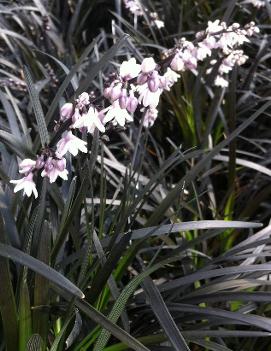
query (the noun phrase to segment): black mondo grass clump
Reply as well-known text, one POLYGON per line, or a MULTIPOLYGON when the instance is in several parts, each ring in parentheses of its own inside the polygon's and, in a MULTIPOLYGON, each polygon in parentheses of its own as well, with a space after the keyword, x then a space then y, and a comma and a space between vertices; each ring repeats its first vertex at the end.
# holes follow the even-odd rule
POLYGON ((186 351, 269 350, 271 333, 270 304, 270 214, 270 113, 270 1, 187 1, 183 0, 49 1, 32 0, 28 1, 1 1, 0 6, 0 254, 0 351, 54 351, 71 350, 118 351, 123 350, 186 351))

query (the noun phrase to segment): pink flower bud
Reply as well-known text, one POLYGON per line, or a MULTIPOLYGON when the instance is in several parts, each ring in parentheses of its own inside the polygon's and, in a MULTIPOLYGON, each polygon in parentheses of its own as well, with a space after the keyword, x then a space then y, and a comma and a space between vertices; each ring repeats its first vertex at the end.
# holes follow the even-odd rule
POLYGON ((125 89, 122 89, 121 96, 120 94, 119 100, 119 104, 122 109, 125 109, 127 105, 127 93, 125 89))
POLYGON ((137 79, 137 83, 140 85, 142 85, 147 82, 148 78, 148 75, 146 74, 140 74, 137 79))
POLYGON ((112 88, 110 87, 108 87, 104 89, 104 97, 110 100, 111 98, 112 88))
POLYGON ((71 103, 66 103, 61 107, 60 112, 60 117, 61 115, 60 119, 64 121, 65 120, 69 119, 71 117, 73 110, 73 104, 71 103))
POLYGON ((160 83, 159 76, 157 71, 154 71, 151 77, 148 81, 148 87, 151 92, 156 92, 158 90, 160 83))
POLYGON ((40 169, 44 167, 44 160, 43 156, 39 156, 36 161, 35 167, 36 169, 40 169))
POLYGON ((127 109, 130 113, 134 113, 138 105, 138 100, 135 96, 131 96, 128 98, 127 109))
POLYGON ((121 85, 119 84, 115 86, 112 89, 111 93, 111 97, 112 101, 116 101, 115 100, 119 99, 119 98, 121 94, 121 85))

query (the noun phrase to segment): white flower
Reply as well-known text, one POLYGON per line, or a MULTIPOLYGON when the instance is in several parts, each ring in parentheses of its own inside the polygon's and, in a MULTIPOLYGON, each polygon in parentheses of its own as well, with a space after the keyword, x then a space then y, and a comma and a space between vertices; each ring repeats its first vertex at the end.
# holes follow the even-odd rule
POLYGON ((229 84, 227 80, 222 77, 223 76, 218 75, 215 80, 214 82, 215 86, 218 86, 223 88, 228 87, 229 84))
POLYGON ((58 176, 62 178, 63 180, 67 180, 68 178, 68 172, 66 168, 66 160, 65 158, 59 159, 54 159, 51 157, 49 157, 46 162, 44 166, 44 170, 42 171, 41 176, 43 177, 47 176, 49 179, 50 183, 51 183, 55 182, 58 176))
POLYGON ((167 90, 169 91, 172 86, 176 83, 180 76, 179 74, 174 71, 170 68, 168 66, 166 73, 161 77, 161 81, 163 89, 167 90))
POLYGON ((208 26, 206 30, 206 32, 212 34, 220 32, 224 29, 225 29, 225 25, 222 21, 220 24, 220 20, 215 20, 214 22, 208 21, 208 26))
POLYGON ((74 135, 73 135, 71 131, 69 131, 62 134, 62 137, 57 144, 56 157, 61 158, 68 152, 69 152, 74 156, 76 156, 80 150, 82 153, 87 153, 87 146, 86 148, 87 143, 74 135))
POLYGON ((136 59, 134 58, 132 58, 127 61, 122 62, 121 66, 120 67, 120 76, 125 80, 129 80, 134 78, 137 77, 141 70, 141 66, 140 65, 136 63, 136 59))
POLYGON ((153 21, 157 28, 160 29, 164 27, 165 25, 163 21, 158 19, 156 19, 153 21))
POLYGON ((36 187, 36 185, 33 180, 33 173, 29 173, 27 176, 21 179, 17 180, 11 180, 10 183, 15 184, 16 184, 14 191, 15 193, 21 190, 23 190, 23 195, 27 195, 29 198, 33 192, 34 195, 36 199, 38 197, 38 193, 36 187))
POLYGON ((146 74, 146 73, 150 73, 155 70, 156 66, 156 64, 153 58, 151 57, 147 58, 146 58, 142 61, 141 68, 142 72, 146 74))
POLYGON ((154 92, 150 91, 150 90, 147 83, 140 85, 136 88, 140 95, 138 99, 139 103, 146 107, 150 106, 155 107, 158 105, 161 93, 162 93, 162 89, 160 88, 156 89, 158 90, 154 92))
POLYGON ((130 115, 126 109, 122 109, 120 106, 118 101, 115 101, 107 110, 107 112, 103 121, 103 123, 106 123, 112 120, 114 124, 118 124, 123 127, 124 126, 126 121, 130 122, 133 121, 133 117, 130 115))
POLYGON ((82 92, 84 93, 81 93, 78 97, 76 101, 77 105, 78 108, 81 109, 86 106, 89 105, 90 101, 89 100, 89 94, 86 92, 82 92))
POLYGON ((86 127, 88 132, 92 134, 95 128, 98 128, 100 132, 105 132, 105 128, 100 119, 98 111, 92 106, 90 106, 90 107, 87 112, 87 113, 82 114, 75 122, 73 125, 74 128, 79 128, 86 127))
POLYGON ((36 164, 36 161, 35 161, 31 159, 24 159, 19 165, 20 171, 19 169, 19 173, 27 173, 31 171, 35 168, 36 164))

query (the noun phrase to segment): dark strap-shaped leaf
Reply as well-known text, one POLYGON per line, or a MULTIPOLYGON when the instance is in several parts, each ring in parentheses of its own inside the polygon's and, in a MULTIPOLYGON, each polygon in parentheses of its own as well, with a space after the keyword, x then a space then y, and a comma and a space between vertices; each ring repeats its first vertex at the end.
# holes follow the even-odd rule
POLYGON ((5 257, 11 259, 16 262, 25 266, 40 274, 49 280, 63 289, 69 292, 73 295, 82 299, 84 296, 83 292, 77 287, 69 280, 61 274, 52 268, 40 261, 31 256, 26 254, 23 252, 8 245, 0 244, 0 256, 5 257))
POLYGON ((36 119, 42 146, 44 147, 44 146, 49 144, 49 136, 44 115, 41 104, 40 102, 38 93, 34 85, 33 80, 31 74, 29 70, 25 65, 23 69, 24 70, 24 74, 26 82, 33 108, 36 119))

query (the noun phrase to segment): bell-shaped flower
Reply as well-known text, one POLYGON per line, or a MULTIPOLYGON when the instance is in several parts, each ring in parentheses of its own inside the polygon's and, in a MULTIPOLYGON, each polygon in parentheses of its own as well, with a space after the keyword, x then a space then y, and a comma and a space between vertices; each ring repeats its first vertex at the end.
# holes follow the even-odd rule
POLYGON ((224 88, 228 87, 229 84, 227 80, 222 77, 223 76, 218 75, 215 80, 214 83, 215 86, 220 86, 218 87, 224 88))
POLYGON ((87 143, 74 135, 73 135, 71 131, 67 131, 62 134, 62 138, 58 141, 57 146, 56 155, 58 158, 62 158, 67 152, 69 152, 74 156, 76 156, 80 150, 82 153, 87 153, 87 146, 86 148, 87 143))
POLYGON ((104 133, 105 132, 105 128, 99 117, 99 114, 97 110, 92 106, 90 106, 87 112, 81 115, 73 125, 74 128, 81 128, 85 127, 87 129, 88 133, 93 133, 94 129, 98 128, 100 132, 104 133))
POLYGON ((63 180, 67 180, 68 178, 68 172, 66 168, 66 160, 65 158, 59 159, 54 159, 50 156, 45 163, 44 168, 44 169, 41 174, 42 177, 46 177, 45 176, 49 178, 49 182, 51 183, 55 182, 59 175, 63 180))
POLYGON ((33 173, 30 172, 28 175, 21 179, 17 180, 11 180, 10 183, 15 184, 16 184, 14 191, 15 193, 21 190, 23 190, 23 195, 27 195, 29 198, 32 194, 33 193, 36 199, 38 197, 38 193, 36 187, 36 185, 33 180, 33 173))
POLYGON ((137 77, 141 70, 141 66, 140 65, 136 63, 136 59, 134 58, 132 58, 127 61, 122 62, 121 66, 120 67, 120 75, 123 80, 127 81, 136 77, 137 77))
POLYGON ((143 125, 146 129, 147 128, 151 127, 154 123, 158 116, 158 110, 156 108, 150 107, 145 113, 143 121, 143 125))
POLYGON ((176 83, 180 76, 180 75, 170 68, 168 67, 166 72, 160 79, 160 87, 165 90, 169 91, 172 86, 176 83))
POLYGON ((34 170, 34 169, 36 165, 36 161, 35 161, 31 159, 24 159, 19 165, 19 173, 24 173, 24 174, 34 170))
POLYGON ((138 100, 141 105, 142 103, 144 107, 146 107, 150 106, 155 107, 158 105, 161 93, 162 93, 162 89, 160 87, 155 91, 154 92, 150 90, 148 84, 146 83, 138 86, 137 89, 139 96, 138 100))
POLYGON ((108 108, 103 121, 104 124, 112 120, 113 124, 118 124, 123 127, 125 126, 126 121, 129 122, 133 121, 133 117, 130 115, 126 109, 122 109, 119 104, 119 101, 116 101, 108 108))

